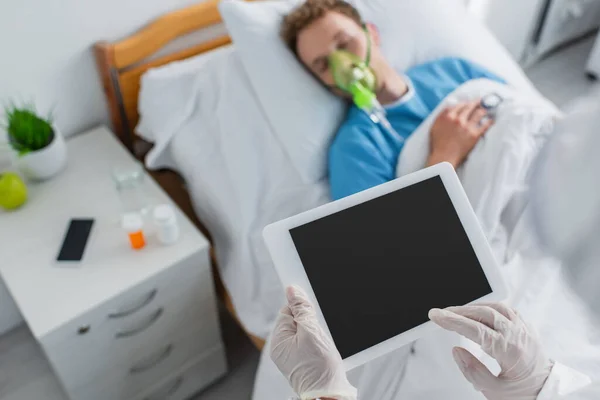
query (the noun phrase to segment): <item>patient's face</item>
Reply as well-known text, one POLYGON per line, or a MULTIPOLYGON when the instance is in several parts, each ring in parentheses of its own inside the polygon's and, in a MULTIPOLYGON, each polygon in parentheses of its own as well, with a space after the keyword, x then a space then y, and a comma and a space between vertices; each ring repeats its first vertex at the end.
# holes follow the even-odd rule
MULTIPOLYGON (((313 74, 338 95, 346 96, 344 92, 336 88, 332 74, 329 68, 328 57, 332 52, 341 49, 354 53, 364 60, 367 54, 368 44, 364 28, 347 16, 334 12, 329 12, 308 26, 299 33, 297 41, 297 52, 300 59, 313 74)), ((378 48, 379 40, 375 27, 368 25, 367 30, 372 42, 371 57, 371 67, 377 76, 381 59, 381 55, 378 48)), ((378 85, 381 80, 378 75, 378 85)))

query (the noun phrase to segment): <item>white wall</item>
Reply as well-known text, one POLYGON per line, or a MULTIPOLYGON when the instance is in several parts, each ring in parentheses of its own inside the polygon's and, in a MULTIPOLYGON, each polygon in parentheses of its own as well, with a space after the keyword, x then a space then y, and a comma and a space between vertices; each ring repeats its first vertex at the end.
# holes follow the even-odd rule
MULTIPOLYGON (((108 115, 91 48, 94 42, 101 40, 116 40, 130 34, 152 19, 170 10, 179 8, 198 2, 198 0, 0 0, 0 105, 12 100, 34 101, 42 113, 53 109, 58 127, 68 136, 100 123, 109 123, 108 115)), ((21 318, 6 289, 0 280, 0 334, 21 322, 21 318)), ((0 164, 5 163, 6 152, 0 149, 0 164)))
POLYGON ((538 43, 534 45, 532 39, 540 17, 548 0, 466 0, 469 10, 486 24, 516 59, 526 66, 530 65, 546 53, 558 46, 592 31, 600 25, 600 2, 588 0, 552 0, 546 17, 543 31, 538 43))
POLYGON ((536 25, 540 10, 546 0, 469 0, 468 4, 470 11, 484 21, 501 42, 518 61, 522 59, 527 49, 528 44, 536 25))
POLYGON ((0 105, 10 99, 33 100, 44 113, 53 108, 58 126, 67 136, 99 123, 108 122, 108 117, 90 46, 97 40, 115 40, 123 37, 138 29, 151 19, 168 11, 198 2, 198 0, 0 0, 0 105))

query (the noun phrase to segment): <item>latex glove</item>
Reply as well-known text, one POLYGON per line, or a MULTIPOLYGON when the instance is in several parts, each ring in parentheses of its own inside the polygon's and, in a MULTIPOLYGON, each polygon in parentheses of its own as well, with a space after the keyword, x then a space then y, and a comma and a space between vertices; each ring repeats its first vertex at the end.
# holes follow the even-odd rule
POLYGON ((459 347, 453 348, 453 357, 466 378, 480 391, 490 400, 535 400, 543 387, 552 370, 553 363, 544 353, 538 339, 516 312, 503 304, 486 304, 480 305, 447 308, 446 310, 432 309, 429 314, 430 319, 443 328, 458 333, 480 345, 487 354, 496 359, 501 368, 501 372, 497 377, 490 372, 485 365, 465 349, 459 347))
POLYGON ((308 399, 327 398, 346 400, 354 400, 357 396, 357 391, 348 381, 340 354, 333 342, 320 325, 314 308, 304 291, 296 286, 287 288, 288 305, 282 309, 276 322, 271 342, 271 358, 302 400, 308 399))

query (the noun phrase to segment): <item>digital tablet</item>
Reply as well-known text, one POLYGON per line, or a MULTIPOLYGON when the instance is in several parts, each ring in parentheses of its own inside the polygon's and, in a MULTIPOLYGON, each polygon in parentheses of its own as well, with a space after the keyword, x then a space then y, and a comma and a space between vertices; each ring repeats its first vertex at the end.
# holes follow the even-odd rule
POLYGON ((485 301, 500 301, 505 298, 506 288, 489 245, 455 171, 449 163, 443 163, 267 226, 264 231, 264 237, 278 274, 284 286, 297 285, 304 289, 314 303, 321 323, 332 338, 349 370, 410 343, 437 328, 428 318, 428 310, 485 301))

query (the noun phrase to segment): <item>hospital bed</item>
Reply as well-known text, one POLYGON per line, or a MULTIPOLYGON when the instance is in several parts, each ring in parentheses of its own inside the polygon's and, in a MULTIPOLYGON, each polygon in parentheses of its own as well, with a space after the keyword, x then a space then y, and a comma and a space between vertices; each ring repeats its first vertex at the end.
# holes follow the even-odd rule
MULTIPOLYGON (((246 330, 257 347, 261 348, 283 299, 283 292, 262 242, 262 228, 270 223, 329 201, 328 185, 323 176, 323 151, 345 109, 342 103, 329 97, 279 44, 276 19, 295 1, 260 2, 231 4, 222 7, 230 35, 223 35, 195 42, 184 49, 157 56, 172 42, 195 32, 214 28, 222 23, 218 0, 210 0, 164 15, 129 37, 110 43, 96 43, 95 53, 115 133, 128 149, 151 168, 153 177, 211 239, 219 293, 230 312, 246 330), (328 127, 323 137, 307 137, 324 127, 328 127), (247 7, 265 4, 260 10, 247 7), (321 141, 321 149, 310 147, 321 141)), ((467 15, 460 0, 354 0, 363 16, 377 25, 383 38, 383 51, 396 69, 403 70, 413 65, 443 56, 460 56, 482 64, 505 78, 513 86, 532 93, 538 93, 523 72, 485 27, 467 15)), ((274 396, 277 392, 271 375, 259 373, 256 383, 274 396)), ((372 376, 395 375, 384 362, 372 366, 372 376)), ((267 398, 260 393, 256 399, 267 398)))

